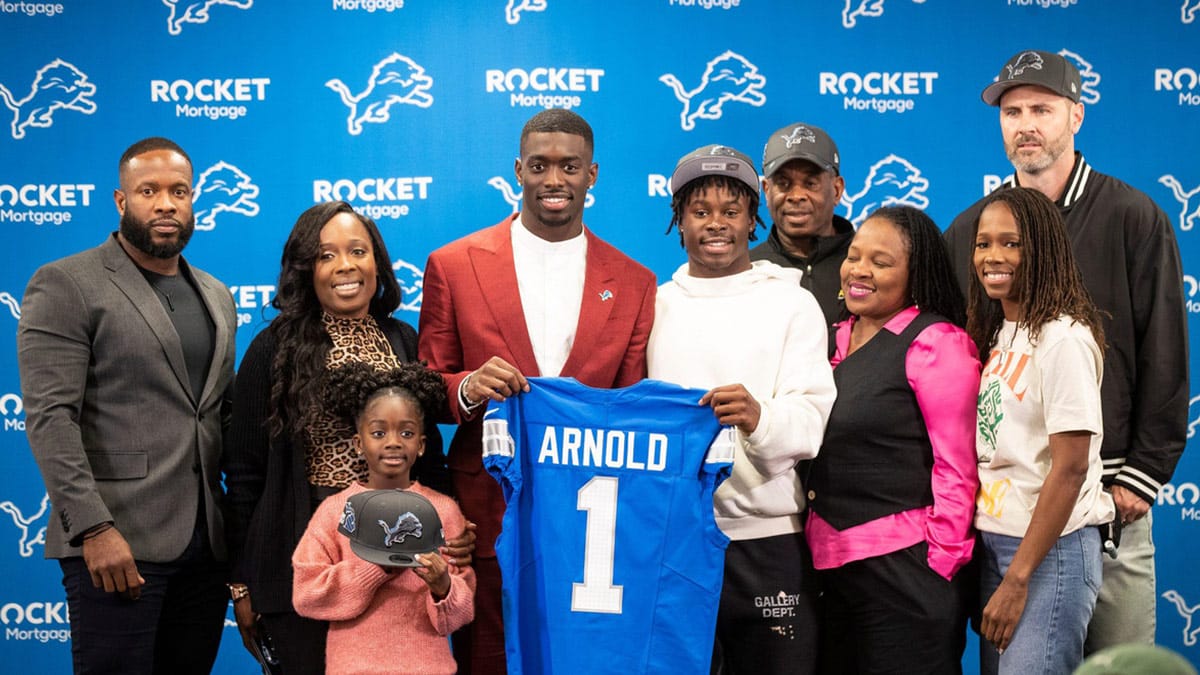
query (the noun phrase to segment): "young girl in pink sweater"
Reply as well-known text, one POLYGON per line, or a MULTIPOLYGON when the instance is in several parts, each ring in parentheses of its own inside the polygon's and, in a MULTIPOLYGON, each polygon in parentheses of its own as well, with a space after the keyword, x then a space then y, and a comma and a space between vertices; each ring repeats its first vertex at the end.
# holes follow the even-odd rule
POLYGON ((424 451, 426 411, 440 410, 444 403, 444 385, 439 375, 411 363, 392 370, 378 371, 357 362, 330 372, 325 398, 336 412, 353 420, 356 431, 353 441, 369 467, 367 483, 357 483, 324 501, 313 516, 293 555, 294 577, 293 604, 300 615, 330 622, 326 652, 326 671, 331 674, 354 673, 455 673, 457 668, 446 636, 473 619, 475 582, 473 569, 453 566, 437 552, 422 554, 416 568, 385 567, 363 560, 351 551, 350 540, 337 531, 348 498, 365 490, 392 489, 408 490, 424 496, 433 504, 441 520, 446 540, 464 533, 465 519, 453 500, 410 479, 411 466, 424 451))

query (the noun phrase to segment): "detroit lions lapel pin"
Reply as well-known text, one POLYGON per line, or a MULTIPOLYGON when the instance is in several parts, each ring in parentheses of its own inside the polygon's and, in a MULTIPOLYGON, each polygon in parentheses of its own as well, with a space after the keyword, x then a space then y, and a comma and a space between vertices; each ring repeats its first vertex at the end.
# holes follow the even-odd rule
POLYGON ((614 297, 612 292, 608 289, 604 289, 603 291, 599 293, 600 298, 602 302, 610 300, 614 297))

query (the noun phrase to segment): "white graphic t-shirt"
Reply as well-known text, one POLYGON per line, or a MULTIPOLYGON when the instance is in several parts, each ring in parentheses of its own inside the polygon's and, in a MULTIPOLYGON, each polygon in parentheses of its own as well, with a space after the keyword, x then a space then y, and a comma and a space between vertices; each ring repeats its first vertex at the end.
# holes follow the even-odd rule
POLYGON ((1115 511, 1111 497, 1101 486, 1102 467, 1100 449, 1103 434, 1100 389, 1103 367, 1102 356, 1089 329, 1064 316, 1043 326, 1036 345, 1030 343, 1028 330, 1006 320, 983 369, 978 404, 976 443, 980 483, 975 524, 979 530, 1016 537, 1024 537, 1051 463, 1049 434, 1072 431, 1091 431, 1088 474, 1062 534, 1068 534, 1086 526, 1110 521, 1115 511))

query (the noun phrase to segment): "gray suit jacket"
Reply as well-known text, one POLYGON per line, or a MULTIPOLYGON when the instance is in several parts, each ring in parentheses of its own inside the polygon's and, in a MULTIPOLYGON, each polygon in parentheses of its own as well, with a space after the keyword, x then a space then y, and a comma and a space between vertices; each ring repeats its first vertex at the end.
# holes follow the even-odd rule
POLYGON ((225 559, 219 462, 222 436, 222 401, 234 375, 236 316, 230 291, 209 274, 188 267, 215 326, 213 357, 200 401, 193 400, 181 343, 168 315, 154 291, 113 235, 100 246, 42 266, 29 281, 23 301, 17 343, 27 436, 50 497, 53 511, 46 535, 45 557, 60 558, 82 554, 70 541, 88 528, 111 519, 130 545, 136 561, 167 562, 176 559, 190 542, 200 502, 203 498, 209 534, 216 557, 225 559))

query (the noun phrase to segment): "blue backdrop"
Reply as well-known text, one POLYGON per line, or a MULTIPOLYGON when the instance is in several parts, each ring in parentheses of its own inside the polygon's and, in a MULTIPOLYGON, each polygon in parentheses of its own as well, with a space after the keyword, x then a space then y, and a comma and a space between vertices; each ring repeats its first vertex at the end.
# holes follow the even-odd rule
MULTIPOLYGON (((119 154, 134 140, 164 134, 187 148, 195 164, 197 232, 185 255, 229 285, 239 309, 239 354, 268 319, 281 246, 297 214, 317 200, 346 199, 379 221, 407 294, 403 317, 416 325, 424 261, 431 249, 506 216, 518 203, 512 170, 521 125, 545 106, 575 108, 594 125, 600 173, 586 223, 664 279, 684 260, 676 236, 663 236, 670 217, 665 179, 680 154, 715 141, 759 157, 768 132, 797 120, 823 126, 840 144, 847 194, 839 211, 858 223, 875 206, 895 200, 923 207, 943 226, 1012 170, 1002 151, 996 112, 978 98, 1010 54, 1026 47, 1061 52, 1081 67, 1087 116, 1077 142, 1091 164, 1144 190, 1173 217, 1182 251, 1191 335, 1199 337, 1200 213, 1200 0, 1129 3, 1098 0, 654 0, 590 2, 579 0, 304 0, 129 0, 122 2, 0 0, 0 232, 11 245, 0 272, 0 525, 0 659, 39 672, 69 671, 67 615, 57 565, 41 559, 49 505, 25 438, 14 342, 23 288, 39 264, 99 244, 118 223, 111 196, 119 154)), ((1200 578, 1200 460, 1191 446, 1155 509, 1159 572, 1158 640, 1200 664, 1200 578)), ((229 621, 217 672, 246 672, 253 667, 229 621)), ((1188 439, 1200 424, 1200 396, 1193 396, 1188 439)))

